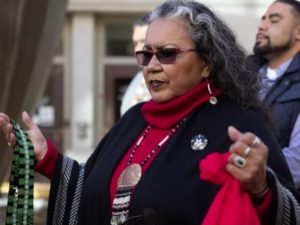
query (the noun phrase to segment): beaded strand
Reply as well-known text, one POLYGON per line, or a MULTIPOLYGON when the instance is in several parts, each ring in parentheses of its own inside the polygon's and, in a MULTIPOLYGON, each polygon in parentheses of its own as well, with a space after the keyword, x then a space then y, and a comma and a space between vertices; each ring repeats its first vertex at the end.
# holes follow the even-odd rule
POLYGON ((143 159, 141 163, 135 163, 131 164, 134 156, 141 143, 148 134, 151 128, 150 124, 147 126, 142 136, 138 140, 128 158, 127 167, 123 170, 118 179, 117 188, 114 198, 112 208, 111 225, 116 225, 127 224, 126 222, 128 218, 130 202, 133 189, 135 188, 141 178, 142 174, 142 168, 145 164, 166 142, 176 131, 185 121, 185 119, 183 119, 171 130, 169 134, 165 136, 149 154, 143 159))
MULTIPOLYGON (((152 157, 171 136, 174 135, 177 129, 182 126, 186 119, 185 118, 179 122, 170 132, 168 135, 163 138, 151 152, 147 155, 145 159, 143 159, 141 163, 140 162, 141 167, 152 157)), ((127 165, 129 166, 131 164, 133 157, 135 154, 140 145, 140 144, 150 131, 151 127, 152 126, 148 125, 144 133, 137 142, 132 151, 130 154, 127 165)))

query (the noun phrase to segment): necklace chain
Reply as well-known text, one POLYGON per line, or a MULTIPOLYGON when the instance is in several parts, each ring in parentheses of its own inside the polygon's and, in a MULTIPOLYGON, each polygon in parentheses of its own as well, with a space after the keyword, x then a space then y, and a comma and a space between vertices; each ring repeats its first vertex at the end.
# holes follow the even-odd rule
POLYGON ((129 214, 129 210, 131 195, 133 190, 141 178, 142 174, 142 168, 145 164, 166 142, 176 131, 185 121, 183 118, 169 133, 169 134, 165 136, 147 156, 143 159, 141 163, 135 163, 131 164, 134 156, 141 143, 148 134, 151 128, 150 124, 147 126, 142 136, 138 140, 129 156, 128 160, 128 164, 127 166, 120 175, 118 179, 117 190, 113 202, 112 210, 111 225, 116 225, 123 224, 127 219, 129 214))
MULTIPOLYGON (((186 119, 185 118, 182 120, 173 128, 172 129, 169 134, 164 137, 149 154, 144 158, 140 164, 141 167, 158 151, 164 143, 166 143, 169 138, 176 132, 178 128, 182 126, 186 119)), ((151 127, 152 126, 148 125, 143 134, 137 142, 132 151, 130 154, 127 165, 129 166, 131 164, 133 157, 135 154, 141 143, 150 131, 151 127)))

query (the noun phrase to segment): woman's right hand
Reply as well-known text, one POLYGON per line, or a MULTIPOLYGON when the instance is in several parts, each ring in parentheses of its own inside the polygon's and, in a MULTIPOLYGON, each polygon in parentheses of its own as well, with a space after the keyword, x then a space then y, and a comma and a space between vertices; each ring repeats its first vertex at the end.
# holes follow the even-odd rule
MULTIPOLYGON (((23 112, 22 115, 22 119, 29 137, 33 145, 35 153, 35 157, 37 161, 40 161, 45 155, 48 149, 47 142, 45 138, 40 130, 36 124, 35 125, 29 115, 25 112, 23 112)), ((7 142, 10 147, 14 147, 14 146, 16 142, 16 138, 12 131, 12 126, 10 123, 10 118, 5 114, 4 113, 0 113, 0 128, 4 134, 7 142)))

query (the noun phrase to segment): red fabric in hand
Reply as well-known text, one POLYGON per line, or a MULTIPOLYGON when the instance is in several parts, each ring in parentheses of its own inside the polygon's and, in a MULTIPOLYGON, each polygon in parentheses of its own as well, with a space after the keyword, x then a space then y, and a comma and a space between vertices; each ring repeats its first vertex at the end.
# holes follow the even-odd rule
POLYGON ((227 163, 227 159, 229 155, 229 153, 222 154, 218 153, 212 153, 204 159, 200 161, 199 165, 200 173, 200 178, 206 181, 208 181, 222 186, 212 203, 201 225, 259 225, 260 223, 258 216, 249 196, 247 192, 243 190, 238 181, 226 171, 225 167, 227 163))

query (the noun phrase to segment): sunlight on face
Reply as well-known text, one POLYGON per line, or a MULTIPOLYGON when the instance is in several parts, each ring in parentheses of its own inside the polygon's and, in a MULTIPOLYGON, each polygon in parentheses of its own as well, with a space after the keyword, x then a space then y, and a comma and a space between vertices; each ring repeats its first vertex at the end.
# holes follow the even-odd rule
MULTIPOLYGON (((156 56, 153 56, 148 66, 143 66, 144 76, 153 100, 162 103, 168 101, 187 92, 200 83, 204 76, 208 77, 207 69, 204 65, 204 63, 195 51, 188 52, 180 53, 176 55, 176 61, 172 64, 163 64, 159 62, 156 56)), ((150 25, 146 36, 145 49, 150 51, 155 52, 159 49, 170 48, 187 48, 194 49, 195 45, 189 36, 187 31, 182 21, 161 18, 153 21, 150 25)))

